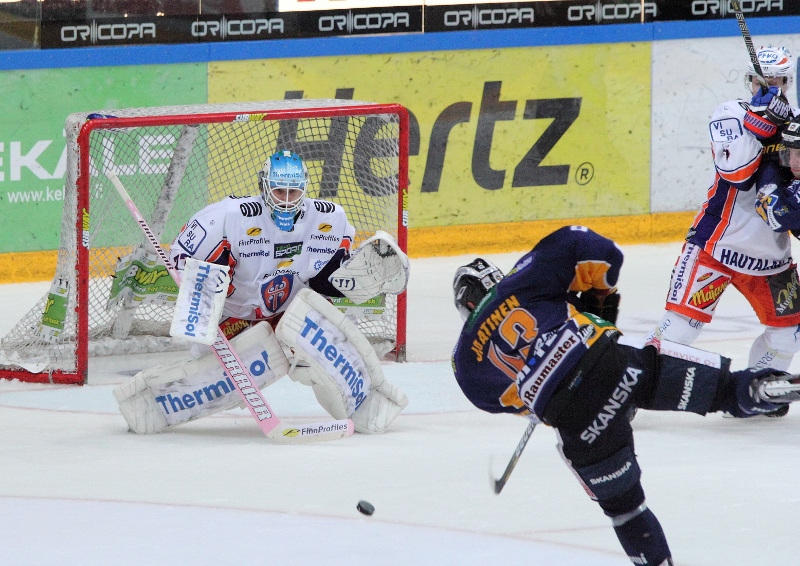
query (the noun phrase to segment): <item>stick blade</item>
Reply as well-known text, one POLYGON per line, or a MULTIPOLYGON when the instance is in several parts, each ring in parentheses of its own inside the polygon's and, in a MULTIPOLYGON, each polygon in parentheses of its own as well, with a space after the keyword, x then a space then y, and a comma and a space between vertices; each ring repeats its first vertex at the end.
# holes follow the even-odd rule
POLYGON ((348 419, 304 424, 300 425, 282 424, 276 427, 266 436, 272 440, 284 444, 295 444, 336 440, 352 436, 354 429, 352 420, 348 419))
POLYGON ((495 494, 499 494, 502 490, 504 486, 504 482, 500 479, 495 478, 493 471, 493 456, 490 456, 489 463, 489 474, 490 486, 495 494))

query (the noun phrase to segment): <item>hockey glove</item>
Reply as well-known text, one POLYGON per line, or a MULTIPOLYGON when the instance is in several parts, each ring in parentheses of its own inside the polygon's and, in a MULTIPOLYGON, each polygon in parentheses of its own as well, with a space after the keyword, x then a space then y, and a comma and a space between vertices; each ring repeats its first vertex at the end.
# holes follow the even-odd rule
POLYGON ((770 87, 768 91, 764 92, 759 91, 751 100, 751 109, 744 117, 744 127, 761 140, 769 138, 776 134, 780 126, 786 123, 792 116, 791 107, 788 101, 780 91, 778 87, 770 87))
POLYGON ((750 369, 730 373, 733 381, 734 397, 728 407, 721 408, 738 418, 746 418, 759 415, 767 415, 781 409, 784 405, 783 403, 777 404, 763 400, 758 393, 759 385, 765 381, 789 374, 770 368, 760 370, 750 369))
POLYGON ((601 295, 596 292, 590 291, 585 291, 580 294, 579 299, 581 303, 580 310, 597 316, 615 325, 618 316, 620 300, 620 295, 614 290, 606 295, 601 295))

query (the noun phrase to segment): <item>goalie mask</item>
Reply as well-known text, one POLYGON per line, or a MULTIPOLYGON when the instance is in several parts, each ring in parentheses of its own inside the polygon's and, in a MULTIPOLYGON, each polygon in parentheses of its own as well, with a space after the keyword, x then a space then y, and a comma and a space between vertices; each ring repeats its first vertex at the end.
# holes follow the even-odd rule
POLYGON ((458 268, 453 281, 453 286, 455 305, 465 322, 471 313, 491 289, 505 277, 501 270, 489 261, 477 257, 472 263, 458 268))
MULTIPOLYGON (((776 47, 770 46, 760 46, 757 53, 757 58, 765 79, 770 86, 778 86, 784 95, 791 85, 793 73, 793 62, 790 51, 784 47, 776 47)), ((756 93, 760 87, 752 62, 748 66, 745 76, 745 84, 752 94, 756 93)))
POLYGON ((289 232, 293 230, 296 218, 301 208, 305 195, 308 182, 308 170, 301 157, 287 149, 276 153, 268 158, 259 174, 259 185, 264 202, 271 212, 271 216, 277 227, 283 231, 289 232))
POLYGON ((800 120, 794 118, 785 128, 782 133, 782 145, 779 153, 780 157, 780 163, 783 167, 790 167, 795 178, 800 178, 800 120))

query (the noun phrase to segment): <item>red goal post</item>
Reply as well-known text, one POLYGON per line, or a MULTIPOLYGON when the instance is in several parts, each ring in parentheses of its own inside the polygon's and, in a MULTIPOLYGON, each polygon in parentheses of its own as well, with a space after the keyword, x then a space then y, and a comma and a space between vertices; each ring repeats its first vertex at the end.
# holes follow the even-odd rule
MULTIPOLYGON (((67 166, 61 236, 56 272, 49 291, 0 342, 0 377, 35 382, 86 384, 89 356, 131 354, 188 349, 187 343, 168 337, 176 288, 104 174, 112 170, 120 177, 163 247, 168 247, 188 218, 206 205, 226 197, 258 194, 257 175, 268 155, 282 148, 298 153, 309 166, 309 196, 341 203, 356 231, 356 246, 380 228, 393 235, 402 249, 407 251, 409 117, 403 106, 339 100, 300 100, 274 101, 129 109, 71 114, 66 120, 67 166)), ((379 297, 361 306, 339 301, 337 306, 353 316, 378 353, 405 361, 407 295, 379 297)))

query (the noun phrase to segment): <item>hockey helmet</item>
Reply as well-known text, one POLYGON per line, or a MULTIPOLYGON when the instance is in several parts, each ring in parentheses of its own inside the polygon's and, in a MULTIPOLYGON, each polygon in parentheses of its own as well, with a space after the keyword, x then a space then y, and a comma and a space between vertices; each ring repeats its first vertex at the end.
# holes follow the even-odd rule
POLYGON ((456 307, 465 321, 486 295, 494 286, 502 280, 504 276, 501 270, 489 261, 481 258, 477 258, 470 263, 457 269, 453 282, 454 299, 456 307))
POLYGON ((290 232, 294 227, 295 220, 305 197, 308 180, 308 169, 301 157, 288 150, 282 150, 272 155, 267 159, 259 173, 259 185, 264 202, 271 212, 271 216, 276 225, 280 230, 290 232))
MULTIPOLYGON (((784 46, 777 47, 770 45, 758 47, 757 58, 765 79, 769 84, 781 87, 781 92, 785 94, 791 85, 793 76, 793 60, 790 51, 784 46)), ((745 76, 745 83, 748 89, 754 94, 754 80, 757 86, 757 78, 752 61, 748 66, 745 76)))
MULTIPOLYGON (((794 118, 784 128, 781 135, 782 143, 779 155, 781 165, 787 167, 792 167, 791 160, 794 155, 794 161, 793 174, 796 170, 800 171, 800 118, 794 118)), ((799 175, 795 174, 796 178, 799 175)))

